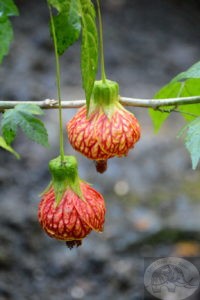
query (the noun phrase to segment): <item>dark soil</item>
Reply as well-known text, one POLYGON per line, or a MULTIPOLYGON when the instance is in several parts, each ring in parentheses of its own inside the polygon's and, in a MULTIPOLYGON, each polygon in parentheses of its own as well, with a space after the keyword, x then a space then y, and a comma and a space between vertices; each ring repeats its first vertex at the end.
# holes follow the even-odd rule
MULTIPOLYGON (((75 299, 102 300, 111 299, 122 300, 156 299, 144 292, 143 282, 144 263, 145 257, 181 256, 194 257, 193 261, 199 269, 200 230, 200 178, 199 171, 192 171, 189 156, 183 145, 183 141, 175 137, 185 122, 176 114, 171 116, 158 135, 154 135, 152 126, 146 109, 135 108, 134 111, 143 128, 141 140, 127 158, 110 160, 107 172, 102 175, 96 173, 94 164, 77 154, 81 177, 90 182, 104 195, 107 205, 107 215, 104 234, 93 233, 84 240, 82 246, 71 251, 62 243, 47 237, 40 227, 37 220, 37 207, 40 199, 39 195, 49 182, 48 161, 59 154, 57 111, 49 111, 45 113, 44 121, 48 129, 51 148, 47 150, 27 140, 20 132, 14 146, 23 158, 19 161, 1 149, 0 193, 0 300, 68 300, 75 299)), ((198 1, 160 0, 108 0, 103 2, 103 12, 106 65, 108 78, 119 82, 122 96, 133 97, 152 97, 154 93, 174 76, 199 60, 200 7, 198 1)), ((27 1, 17 0, 20 10, 20 17, 13 19, 15 38, 11 51, 4 61, 0 69, 0 98, 6 100, 38 100, 55 97, 55 64, 53 51, 48 29, 48 12, 44 1, 27 1)), ((62 56, 62 97, 67 100, 83 98, 79 63, 79 42, 62 56)), ((66 110, 63 118, 67 122, 76 110, 66 110)), ((75 153, 68 144, 66 139, 66 152, 70 154, 75 153)), ((195 300, 200 299, 197 293, 190 299, 195 300)), ((169 298, 175 300, 179 298, 169 298)))

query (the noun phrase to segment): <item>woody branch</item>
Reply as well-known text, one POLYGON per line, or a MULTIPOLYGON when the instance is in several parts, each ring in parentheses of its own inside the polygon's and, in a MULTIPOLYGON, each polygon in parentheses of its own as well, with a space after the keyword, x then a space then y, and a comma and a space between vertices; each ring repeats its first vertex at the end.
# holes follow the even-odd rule
MULTIPOLYGON (((164 99, 143 99, 124 97, 120 97, 120 101, 122 105, 127 106, 139 107, 148 108, 159 109, 160 107, 167 106, 175 106, 192 104, 196 104, 200 103, 200 96, 193 96, 191 97, 172 98, 164 99)), ((0 111, 4 111, 6 109, 10 109, 14 107, 15 105, 23 103, 32 104, 36 104, 42 108, 43 109, 57 109, 58 107, 58 101, 54 99, 44 99, 46 100, 36 101, 24 101, 0 100, 0 111)), ((62 101, 62 108, 66 109, 73 108, 78 108, 84 105, 85 104, 85 100, 71 100, 69 101, 62 101)))

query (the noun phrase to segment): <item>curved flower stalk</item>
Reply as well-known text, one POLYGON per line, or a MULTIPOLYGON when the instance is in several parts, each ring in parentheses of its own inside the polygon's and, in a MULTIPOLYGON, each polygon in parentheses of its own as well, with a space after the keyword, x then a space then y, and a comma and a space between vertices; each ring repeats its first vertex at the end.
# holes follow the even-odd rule
POLYGON ((38 218, 41 225, 44 230, 49 236, 66 242, 67 246, 70 248, 81 245, 83 239, 93 230, 98 232, 102 232, 105 218, 105 204, 102 195, 95 190, 90 185, 79 179, 77 169, 77 163, 74 157, 69 156, 65 156, 64 165, 60 166, 60 156, 50 162, 50 170, 52 174, 52 181, 47 189, 43 194, 38 211, 38 218))
POLYGON ((106 80, 106 82, 98 81, 95 82, 93 93, 88 114, 87 113, 86 106, 83 106, 69 122, 67 125, 68 138, 73 148, 81 153, 88 158, 96 161, 97 171, 102 172, 106 170, 105 163, 108 159, 116 156, 119 157, 126 156, 130 149, 134 147, 135 143, 139 140, 141 131, 139 123, 135 116, 124 108, 119 102, 119 88, 117 83, 112 81, 106 80), (101 168, 102 164, 105 167, 101 168))

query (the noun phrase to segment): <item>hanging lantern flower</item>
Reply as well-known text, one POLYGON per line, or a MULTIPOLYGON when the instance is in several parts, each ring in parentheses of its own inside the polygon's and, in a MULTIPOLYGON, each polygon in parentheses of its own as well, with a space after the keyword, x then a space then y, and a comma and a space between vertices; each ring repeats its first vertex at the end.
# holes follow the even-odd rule
POLYGON ((119 102, 119 87, 117 83, 109 80, 101 81, 103 80, 95 82, 92 96, 88 113, 86 106, 83 106, 69 122, 67 125, 68 138, 73 148, 81 153, 88 158, 96 161, 97 170, 101 173, 105 171, 107 159, 117 156, 118 157, 126 156, 130 149, 134 147, 135 143, 139 140, 141 131, 138 121, 134 115, 123 107, 119 102))
POLYGON ((81 245, 83 239, 93 230, 100 232, 102 232, 105 218, 105 204, 102 195, 78 177, 77 164, 75 157, 71 156, 65 156, 63 164, 60 164, 60 157, 57 158, 50 161, 49 166, 52 177, 52 181, 46 191, 43 193, 41 201, 39 205, 38 214, 38 218, 41 225, 44 230, 49 236, 66 242, 67 246, 70 248, 81 245))

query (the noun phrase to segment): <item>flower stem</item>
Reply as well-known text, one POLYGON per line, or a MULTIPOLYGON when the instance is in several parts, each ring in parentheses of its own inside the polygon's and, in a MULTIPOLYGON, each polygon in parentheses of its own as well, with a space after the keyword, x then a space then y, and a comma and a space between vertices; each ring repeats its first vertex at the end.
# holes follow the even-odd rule
POLYGON ((99 36, 100 48, 101 64, 101 72, 102 82, 105 83, 106 81, 105 66, 104 57, 104 53, 103 36, 103 32, 102 19, 100 5, 99 0, 96 0, 97 6, 98 17, 99 27, 99 36))
POLYGON ((55 27, 53 17, 51 8, 49 4, 48 5, 50 17, 50 20, 52 32, 54 48, 55 57, 56 61, 56 84, 57 88, 58 104, 59 122, 59 131, 60 147, 60 151, 61 165, 64 161, 64 151, 63 134, 62 109, 61 96, 61 92, 60 73, 60 67, 58 51, 57 44, 57 40, 55 31, 55 27))

